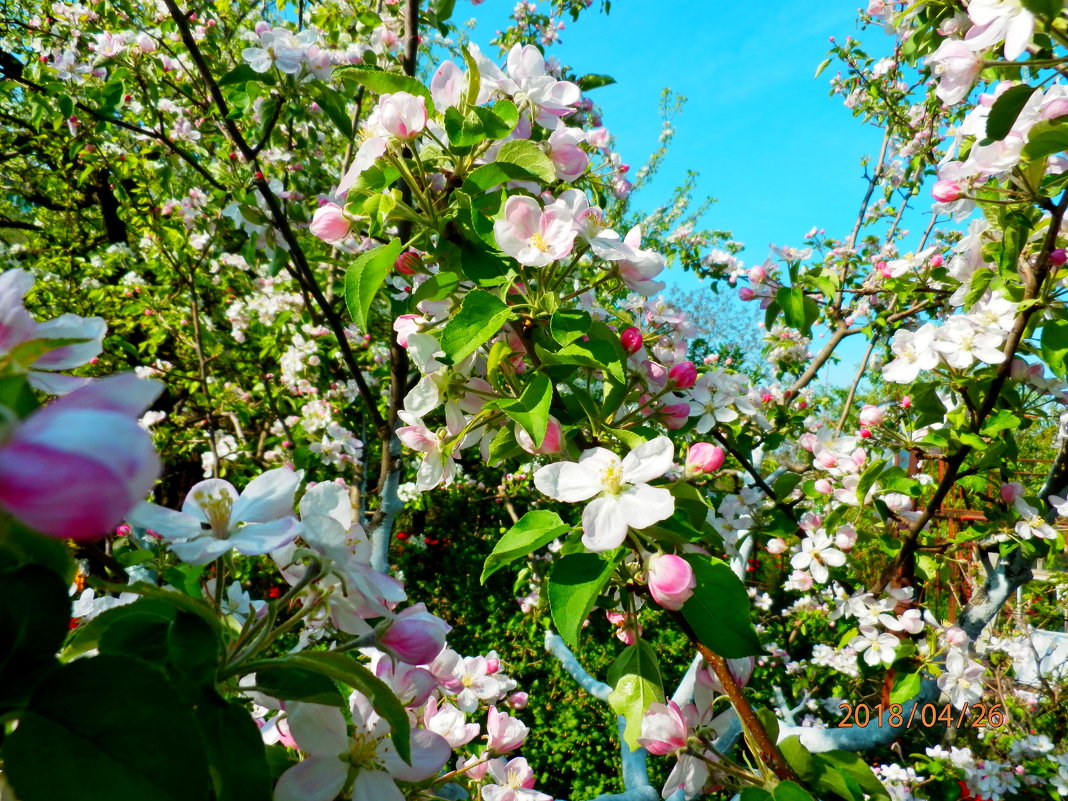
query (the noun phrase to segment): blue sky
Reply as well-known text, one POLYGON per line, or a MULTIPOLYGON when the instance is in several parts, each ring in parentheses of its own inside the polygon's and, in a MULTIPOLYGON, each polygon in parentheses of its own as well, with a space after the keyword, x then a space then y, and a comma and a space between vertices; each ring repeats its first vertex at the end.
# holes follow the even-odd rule
MULTIPOLYGON (((828 235, 843 237, 849 233, 865 188, 860 157, 877 154, 881 132, 853 118, 840 99, 827 94, 833 65, 816 80, 813 73, 830 46, 827 37, 856 35, 856 6, 847 2, 808 4, 751 0, 747 3, 725 3, 712 0, 658 0, 654 3, 616 0, 607 16, 592 8, 562 32, 562 42, 547 51, 579 73, 607 73, 618 82, 590 93, 603 110, 604 123, 614 134, 618 151, 636 170, 656 147, 661 125, 658 109, 661 90, 666 87, 688 98, 684 111, 674 122, 677 133, 666 162, 656 180, 635 197, 634 208, 651 210, 664 201, 689 168, 701 172, 698 195, 718 199, 703 221, 707 227, 729 230, 747 246, 742 256, 748 266, 764 260, 769 244, 798 245, 812 226, 826 228, 828 235)), ((484 46, 513 7, 511 0, 489 0, 476 8, 461 2, 456 8, 457 21, 473 15, 480 21, 473 38, 484 46)), ((855 368, 843 363, 827 375, 835 384, 850 381, 855 368)), ((687 289, 698 284, 678 269, 667 280, 687 289)), ((845 354, 847 362, 858 358, 865 345, 856 337, 845 354)), ((864 37, 874 48, 892 45, 877 32, 864 37)))

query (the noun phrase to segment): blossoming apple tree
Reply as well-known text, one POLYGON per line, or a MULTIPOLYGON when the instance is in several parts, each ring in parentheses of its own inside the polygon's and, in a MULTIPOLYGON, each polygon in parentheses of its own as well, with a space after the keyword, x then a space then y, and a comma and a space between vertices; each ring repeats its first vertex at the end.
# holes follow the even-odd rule
POLYGON ((854 228, 839 239, 818 231, 746 271, 725 234, 696 231, 684 185, 677 204, 642 218, 630 210, 630 175, 587 94, 612 79, 574 75, 542 51, 586 2, 519 3, 496 60, 459 35, 454 2, 303 3, 269 14, 253 4, 43 4, 4 22, 2 115, 4 272, 0 276, 0 549, 2 556, 0 795, 30 801, 60 797, 196 799, 547 799, 520 749, 531 732, 519 715, 538 698, 518 690, 497 653, 465 656, 447 647, 449 598, 430 608, 389 569, 395 524, 413 495, 455 492, 469 476, 529 463, 534 499, 487 555, 480 579, 542 561, 535 590, 549 614, 544 646, 583 688, 618 714, 623 791, 605 799, 690 798, 719 791, 746 799, 1066 796, 1068 755, 1043 733, 927 748, 911 765, 869 765, 862 755, 916 735, 914 721, 952 731, 1034 722, 997 681, 981 635, 1042 559, 1063 550, 1068 424, 1059 418, 1068 347, 1063 288, 1068 20, 1052 0, 872 2, 863 20, 890 33, 875 60, 852 38, 832 51, 845 70, 831 84, 854 112, 885 131, 854 228), (770 377, 757 381, 712 354, 694 364, 688 316, 658 299, 669 258, 763 307, 770 377), (801 656, 754 624, 763 595, 746 591, 746 566, 759 553, 790 563, 775 591, 799 622, 817 606, 843 625, 801 656), (871 725, 797 720, 802 694, 823 673, 849 675, 847 706, 874 710, 871 725), (596 607, 606 611, 623 644, 602 682, 575 657, 596 607), (847 341, 868 342, 844 404, 823 409, 813 383, 847 341), (985 571, 970 598, 954 611, 937 606, 927 585, 972 551, 985 571), (694 657, 677 688, 642 628, 652 620, 679 631, 694 657), (1052 463, 1042 486, 1015 481, 1027 430, 1045 430, 1052 463), (953 492, 983 517, 947 538, 938 521, 953 492), (750 678, 769 655, 784 667, 763 690, 750 678), (647 755, 670 758, 666 783, 652 786, 647 755), (926 223, 919 233, 904 229, 909 208, 926 223), (875 403, 858 404, 868 376, 875 403))

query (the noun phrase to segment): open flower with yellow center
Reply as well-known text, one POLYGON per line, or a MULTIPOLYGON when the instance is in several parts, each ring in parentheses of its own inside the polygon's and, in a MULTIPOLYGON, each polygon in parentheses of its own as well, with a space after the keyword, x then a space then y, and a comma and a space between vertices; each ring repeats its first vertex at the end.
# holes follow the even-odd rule
POLYGON ((494 235, 501 250, 525 266, 544 267, 566 256, 571 252, 576 234, 571 213, 568 208, 560 204, 553 204, 543 209, 537 200, 524 196, 513 196, 505 203, 503 219, 497 220, 494 225, 494 235))
POLYGON ((390 737, 390 726, 373 708, 366 696, 355 691, 349 699, 353 729, 351 733, 340 711, 335 707, 309 703, 291 702, 286 705, 292 736, 306 757, 283 774, 275 789, 274 801, 332 801, 341 794, 356 801, 404 801, 405 796, 395 782, 420 782, 437 775, 451 754, 451 748, 442 736, 425 729, 413 729, 410 733, 411 763, 404 762, 397 753, 390 737))
POLYGON ((535 486, 542 492, 556 500, 572 503, 593 499, 582 512, 583 543, 591 552, 603 552, 617 547, 623 542, 629 528, 643 529, 674 514, 674 498, 667 489, 649 486, 648 482, 663 475, 671 467, 673 459, 673 445, 668 437, 658 437, 635 448, 623 459, 607 449, 597 448, 585 451, 578 462, 560 462, 540 468, 534 475, 535 486))
POLYGON ((149 503, 141 503, 126 518, 131 524, 154 531, 170 544, 171 550, 183 561, 193 564, 204 564, 234 549, 245 555, 264 554, 292 542, 299 532, 299 524, 293 513, 294 496, 304 472, 278 468, 264 473, 249 483, 240 495, 230 482, 220 479, 209 479, 193 485, 186 497, 180 512, 149 503))

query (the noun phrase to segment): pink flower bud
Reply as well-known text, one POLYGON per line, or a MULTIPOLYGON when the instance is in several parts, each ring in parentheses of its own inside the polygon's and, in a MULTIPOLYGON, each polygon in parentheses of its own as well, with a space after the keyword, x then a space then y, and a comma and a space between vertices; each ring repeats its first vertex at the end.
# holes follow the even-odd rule
POLYGON ((692 568, 686 560, 674 554, 656 554, 649 558, 647 568, 648 586, 653 599, 664 608, 677 611, 681 609, 685 602, 692 596, 696 581, 692 568))
POLYGON ((755 291, 749 287, 741 287, 738 291, 738 295, 741 300, 747 302, 753 300, 756 296, 755 291))
POLYGON ((814 487, 818 493, 826 495, 831 495, 834 490, 831 481, 827 479, 819 479, 814 482, 814 487))
POLYGON ((965 645, 968 641, 968 635, 960 628, 956 626, 949 626, 944 633, 944 637, 947 644, 953 647, 959 647, 965 645))
POLYGON ((860 428, 859 435, 862 439, 866 439, 872 437, 872 433, 869 429, 865 428, 860 428))
POLYGON ((1049 259, 1052 264, 1058 267, 1063 266, 1068 260, 1068 252, 1063 248, 1057 248, 1051 252, 1049 259))
POLYGON ((946 203, 955 201, 961 198, 963 194, 961 187, 955 182, 947 179, 943 179, 936 182, 932 188, 932 195, 936 201, 946 203))
POLYGON ((420 255, 416 251, 408 250, 398 256, 394 263, 394 269, 398 272, 405 275, 413 275, 422 265, 422 261, 420 255))
POLYGON ((683 361, 673 366, 668 373, 668 378, 674 382, 675 387, 682 389, 687 389, 691 388, 695 385, 697 378, 697 370, 693 363, 689 361, 683 361))
POLYGON ((686 473, 690 476, 713 473, 721 467, 725 460, 725 454, 721 447, 705 442, 699 442, 692 445, 688 450, 685 465, 686 473))
POLYGON ((766 269, 762 266, 758 265, 753 267, 748 270, 748 277, 751 282, 756 283, 762 283, 767 277, 766 269))
POLYGON ((1016 356, 1011 362, 1010 375, 1015 381, 1024 381, 1027 379, 1029 366, 1026 361, 1016 356))
MULTIPOLYGON (((753 656, 727 660, 728 670, 735 683, 740 687, 744 687, 750 679, 756 664, 755 658, 753 656)), ((718 677, 712 669, 706 665, 698 674, 698 681, 711 686, 714 691, 720 694, 726 693, 718 677)))
POLYGON ((132 529, 128 524, 122 524, 115 529, 115 536, 130 536, 132 529))
POLYGON ((620 342, 628 354, 633 354, 642 348, 643 340, 641 331, 635 327, 629 327, 620 334, 620 342))
POLYGON ((1001 499, 1007 503, 1011 503, 1023 495, 1025 491, 1023 486, 1017 482, 1009 482, 1001 485, 999 492, 1001 499))
POLYGON ((529 698, 527 692, 517 691, 508 698, 508 704, 513 708, 517 710, 522 710, 527 706, 529 698))
POLYGON ((350 223, 342 208, 333 203, 327 203, 316 210, 309 228, 311 233, 325 242, 332 244, 340 242, 349 236, 350 230, 350 223))
POLYGON ((798 440, 798 444, 806 451, 813 452, 818 443, 818 439, 816 435, 810 432, 801 435, 798 440))
POLYGON ((944 257, 940 254, 936 254, 930 258, 930 262, 931 266, 935 268, 942 266, 944 262, 944 257))
POLYGON ((420 96, 415 96, 405 92, 398 92, 393 94, 385 94, 381 96, 377 110, 380 125, 389 135, 401 140, 409 140, 415 138, 425 128, 428 117, 424 99, 420 96))
POLYGON ((778 555, 784 553, 787 547, 785 541, 780 538, 773 538, 766 544, 766 549, 769 554, 778 555))
POLYGON ((444 647, 446 629, 440 618, 426 619, 419 616, 388 621, 383 632, 378 635, 378 645, 397 659, 411 665, 421 665, 430 663, 444 647))
POLYGON ((503 712, 498 712, 495 706, 490 706, 486 727, 488 743, 487 749, 500 754, 514 750, 522 745, 529 731, 528 727, 516 718, 514 718, 503 712))
POLYGON ((680 428, 685 425, 689 417, 690 407, 688 403, 678 403, 665 406, 660 410, 663 424, 670 430, 675 430, 680 428))
POLYGON ((492 657, 488 657, 486 660, 486 669, 488 674, 492 675, 500 671, 500 662, 498 658, 492 657))
POLYGON ((560 453, 564 446, 564 439, 561 425, 555 417, 549 416, 547 423, 546 432, 540 447, 535 447, 533 439, 523 427, 516 424, 515 429, 515 435, 518 443, 522 449, 531 454, 540 455, 551 455, 560 453))
POLYGON ((900 404, 902 408, 906 409, 910 408, 912 404, 910 396, 906 395, 901 399, 900 404))
POLYGON ((865 427, 871 427, 880 425, 884 418, 884 411, 877 406, 868 404, 861 408, 859 419, 860 424, 865 427))

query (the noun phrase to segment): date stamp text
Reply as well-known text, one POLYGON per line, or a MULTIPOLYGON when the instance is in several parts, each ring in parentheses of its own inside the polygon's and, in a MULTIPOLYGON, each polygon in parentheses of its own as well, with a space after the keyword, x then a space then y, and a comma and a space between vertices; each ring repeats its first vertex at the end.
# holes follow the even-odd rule
POLYGON ((907 712, 900 703, 886 706, 879 704, 873 707, 866 704, 851 704, 846 702, 839 705, 845 716, 837 723, 838 727, 888 726, 893 728, 919 726, 928 728, 940 725, 961 728, 967 726, 979 728, 986 727, 997 728, 1005 723, 1005 715, 1002 705, 969 704, 958 710, 951 706, 939 706, 931 703, 911 705, 907 712))

